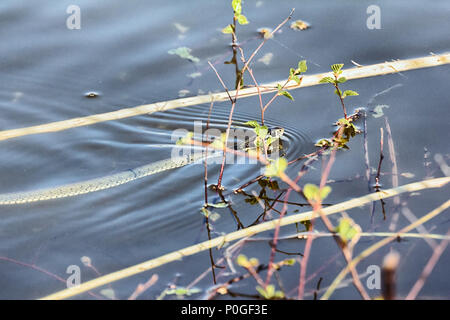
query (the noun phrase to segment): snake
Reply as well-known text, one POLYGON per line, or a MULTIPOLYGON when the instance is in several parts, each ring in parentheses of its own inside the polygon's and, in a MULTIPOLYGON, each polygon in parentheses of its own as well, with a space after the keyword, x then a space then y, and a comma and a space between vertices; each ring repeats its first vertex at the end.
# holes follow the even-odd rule
MULTIPOLYGON (((21 192, 0 194, 0 205, 13 205, 31 203, 35 202, 76 196, 89 193, 116 187, 151 175, 188 165, 200 160, 204 160, 208 158, 218 156, 217 151, 207 156, 201 152, 195 152, 191 154, 175 157, 155 162, 132 169, 106 176, 50 188, 21 192)), ((283 128, 274 128, 268 131, 270 136, 280 139, 284 132, 283 128)), ((249 148, 242 144, 237 149, 247 149, 249 148)))

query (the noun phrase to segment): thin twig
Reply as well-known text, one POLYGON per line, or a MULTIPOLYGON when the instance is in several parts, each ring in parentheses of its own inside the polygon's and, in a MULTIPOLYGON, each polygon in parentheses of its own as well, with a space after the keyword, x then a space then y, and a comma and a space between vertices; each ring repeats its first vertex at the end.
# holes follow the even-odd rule
MULTIPOLYGON (((41 299, 65 299, 98 287, 110 283, 147 271, 160 266, 209 249, 213 247, 222 246, 227 243, 273 229, 279 226, 284 226, 297 223, 311 219, 314 212, 310 211, 285 217, 280 221, 279 219, 266 222, 241 230, 229 233, 226 235, 169 253, 157 258, 149 260, 127 268, 111 273, 90 281, 83 283, 78 286, 66 289, 47 296, 41 299)), ((420 181, 391 189, 387 189, 379 193, 374 193, 353 199, 322 209, 323 215, 330 215, 364 205, 380 199, 392 197, 405 192, 414 192, 425 189, 432 188, 439 188, 444 186, 450 182, 450 177, 446 177, 420 181)), ((418 225, 425 222, 422 217, 415 225, 418 225)), ((408 231, 400 231, 404 233, 408 231)))
MULTIPOLYGON (((225 135, 225 139, 224 146, 228 145, 227 144, 232 122, 233 115, 240 89, 240 84, 236 89, 235 93, 235 97, 231 103, 232 103, 225 135)), ((245 63, 241 71, 239 83, 241 82, 244 73, 252 60, 257 53, 262 47, 266 43, 267 39, 265 38, 262 42, 254 51, 250 57, 245 63)), ((224 169, 226 157, 224 152, 217 185, 218 189, 222 188, 221 187, 222 180, 224 169)), ((276 28, 272 31, 271 36, 279 29, 289 20, 290 20, 293 13, 295 9, 293 9, 288 17, 276 28)))
MULTIPOLYGON (((434 250, 432 255, 428 262, 424 268, 421 275, 405 299, 408 300, 414 300, 417 296, 420 291, 423 287, 428 277, 431 273, 443 252, 444 252, 450 240, 446 239, 441 242, 434 250)), ((450 228, 446 235, 450 237, 450 228)))
MULTIPOLYGON (((369 256, 380 248, 389 243, 396 240, 398 236, 391 236, 384 239, 378 242, 366 249, 360 254, 355 258, 352 261, 349 265, 341 271, 329 287, 325 293, 320 299, 325 300, 329 298, 342 280, 343 280, 349 271, 351 267, 356 267, 357 264, 364 259, 369 256)), ((438 207, 419 219, 415 222, 405 227, 398 231, 399 234, 408 232, 414 229, 418 226, 428 221, 441 213, 450 207, 450 200, 448 200, 438 207)))
MULTIPOLYGON (((396 159, 396 155, 394 143, 390 126, 387 117, 384 117, 385 124, 388 140, 388 144, 389 154, 392 165, 392 187, 398 187, 399 183, 398 176, 398 168, 396 159)), ((399 212, 394 212, 396 213, 392 216, 392 220, 388 230, 392 231, 395 230, 399 215, 399 212)), ((395 210, 398 210, 400 203, 400 197, 394 197, 393 201, 395 210)))
MULTIPOLYGON (((383 149, 384 141, 383 128, 380 128, 380 156, 378 165, 377 172, 375 179, 375 184, 374 188, 376 192, 380 192, 381 185, 380 182, 381 167, 383 159, 384 159, 383 149)), ((386 220, 385 204, 383 200, 380 200, 382 208, 383 216, 384 220, 386 220)), ((372 222, 373 224, 375 206, 373 204, 372 208, 372 212, 371 216, 372 222)))
POLYGON ((138 296, 145 292, 147 290, 152 286, 158 281, 158 276, 159 275, 155 274, 144 284, 139 284, 135 290, 132 294, 128 299, 129 300, 136 300, 138 296))

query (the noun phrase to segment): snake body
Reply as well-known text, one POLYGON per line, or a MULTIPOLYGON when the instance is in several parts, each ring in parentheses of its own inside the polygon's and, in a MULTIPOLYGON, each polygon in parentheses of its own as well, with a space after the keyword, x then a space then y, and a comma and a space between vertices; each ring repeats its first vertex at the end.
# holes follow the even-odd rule
MULTIPOLYGON (((97 191, 108 189, 154 174, 168 170, 178 168, 195 162, 199 160, 205 160, 208 158, 215 157, 222 153, 213 152, 206 156, 201 152, 193 152, 195 153, 155 162, 125 171, 107 176, 70 184, 44 189, 29 191, 13 193, 0 194, 0 205, 10 205, 30 203, 34 202, 75 196, 97 191)), ((284 133, 284 128, 275 128, 268 131, 270 136, 279 139, 284 133)), ((238 149, 242 150, 247 149, 245 143, 241 143, 238 149)))
POLYGON ((164 171, 184 166, 206 157, 200 153, 194 153, 194 154, 158 161, 132 169, 104 177, 92 179, 76 183, 68 184, 57 187, 24 192, 0 194, 0 205, 9 205, 29 203, 34 202, 68 197, 75 196, 111 188, 154 174, 164 171))

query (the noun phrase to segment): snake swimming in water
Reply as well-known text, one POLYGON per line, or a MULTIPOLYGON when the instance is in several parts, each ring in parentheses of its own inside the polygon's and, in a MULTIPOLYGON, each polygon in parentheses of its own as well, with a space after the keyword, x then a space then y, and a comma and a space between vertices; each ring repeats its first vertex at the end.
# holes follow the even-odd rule
MULTIPOLYGON (((10 205, 21 204, 54 199, 70 197, 107 189, 115 187, 150 175, 177 168, 190 164, 202 159, 203 160, 210 157, 217 156, 217 154, 212 154, 207 157, 201 152, 154 162, 149 164, 125 171, 107 176, 88 180, 76 183, 68 184, 51 188, 29 191, 13 193, 0 194, 0 205, 10 205)), ((272 137, 279 138, 283 135, 284 131, 282 128, 271 129, 269 133, 272 137)), ((244 148, 242 145, 240 148, 244 148)))

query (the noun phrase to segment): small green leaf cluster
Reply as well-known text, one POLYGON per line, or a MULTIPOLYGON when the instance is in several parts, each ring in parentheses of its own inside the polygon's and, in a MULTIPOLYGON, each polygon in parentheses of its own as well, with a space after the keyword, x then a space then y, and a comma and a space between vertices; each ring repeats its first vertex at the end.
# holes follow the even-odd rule
MULTIPOLYGON (((238 22, 241 25, 245 25, 249 23, 249 22, 245 15, 242 14, 242 0, 232 0, 231 4, 234 12, 234 20, 238 22)), ((222 33, 229 34, 235 32, 233 24, 229 24, 228 26, 223 29, 222 28, 222 33)))
POLYGON ((351 120, 350 118, 346 119, 344 118, 342 118, 338 120, 337 125, 341 127, 343 127, 343 134, 348 141, 350 138, 355 136, 358 132, 358 130, 351 120))
POLYGON ((347 118, 342 118, 337 121, 336 125, 343 130, 341 136, 336 136, 332 139, 322 139, 317 142, 315 146, 323 148, 328 148, 335 147, 338 149, 349 149, 347 144, 352 137, 361 132, 353 123, 354 120, 358 119, 358 115, 357 114, 350 116, 346 119, 347 118))
POLYGON ((278 95, 281 95, 286 97, 293 101, 294 101, 294 99, 290 93, 286 90, 283 90, 283 87, 279 84, 277 84, 278 95))
POLYGON ((290 80, 294 80, 297 84, 300 84, 301 81, 299 77, 297 77, 301 74, 306 72, 307 70, 307 65, 306 60, 301 60, 303 61, 299 61, 298 66, 296 69, 292 68, 290 68, 290 80))
MULTIPOLYGON (((301 60, 303 61, 299 61, 297 69, 291 68, 290 69, 288 81, 294 80, 299 86, 301 82, 301 78, 299 76, 307 71, 307 65, 306 60, 301 60)), ((294 99, 290 93, 286 90, 284 90, 282 85, 278 84, 277 86, 278 94, 286 97, 293 101, 294 101, 294 99)))
POLYGON ((360 132, 353 123, 351 118, 342 118, 338 120, 337 125, 343 130, 341 135, 333 138, 333 142, 337 144, 337 148, 350 149, 347 145, 350 139, 360 132))
POLYGON ((243 124, 254 128, 254 129, 256 136, 254 143, 257 148, 261 148, 268 147, 274 142, 278 139, 269 134, 269 130, 267 126, 263 125, 262 127, 256 120, 252 120, 245 123, 243 124))
POLYGON ((320 139, 315 145, 315 146, 323 148, 328 148, 333 147, 333 142, 329 139, 327 139, 323 138, 325 139, 320 139))
POLYGON ((325 138, 318 141, 315 145, 315 146, 323 148, 328 148, 345 149, 349 149, 349 148, 347 144, 350 140, 346 137, 342 136, 340 137, 335 137, 330 140, 325 138))
POLYGON ((333 73, 334 78, 332 77, 326 76, 328 77, 324 77, 318 82, 321 83, 330 83, 334 85, 336 89, 335 92, 340 98, 344 99, 348 96, 355 96, 359 95, 356 91, 350 90, 345 90, 343 93, 338 87, 338 85, 346 82, 348 80, 344 77, 341 77, 343 64, 334 64, 330 66, 333 73))

